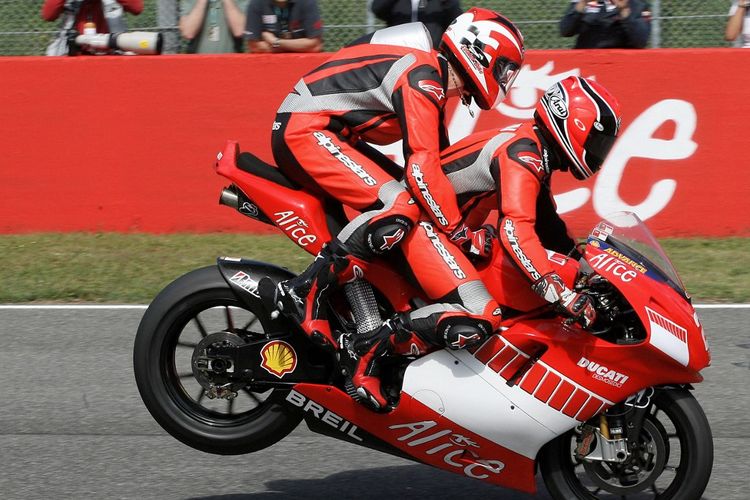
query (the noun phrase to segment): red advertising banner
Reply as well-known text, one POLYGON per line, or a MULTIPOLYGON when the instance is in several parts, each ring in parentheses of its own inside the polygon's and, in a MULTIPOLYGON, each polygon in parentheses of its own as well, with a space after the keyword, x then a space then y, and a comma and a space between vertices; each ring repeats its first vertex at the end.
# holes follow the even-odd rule
MULTIPOLYGON (((0 233, 51 231, 194 232, 270 230, 216 204, 220 187, 227 184, 212 171, 213 159, 227 138, 239 140, 243 147, 270 161, 270 130, 277 107, 299 77, 326 59, 326 54, 312 55, 252 55, 66 58, 0 58, 0 233)), ((474 131, 500 127, 530 119, 540 94, 555 81, 572 74, 595 78, 620 99, 624 113, 622 134, 600 174, 583 184, 565 173, 552 176, 558 207, 576 235, 583 236, 596 220, 614 211, 636 211, 659 236, 750 236, 750 172, 746 155, 750 139, 746 133, 750 106, 743 92, 750 87, 750 53, 737 49, 677 49, 633 51, 531 51, 510 95, 498 109, 470 115, 463 106, 451 105, 447 123, 453 141, 474 131)), ((401 146, 395 145, 384 149, 398 159, 401 146)))

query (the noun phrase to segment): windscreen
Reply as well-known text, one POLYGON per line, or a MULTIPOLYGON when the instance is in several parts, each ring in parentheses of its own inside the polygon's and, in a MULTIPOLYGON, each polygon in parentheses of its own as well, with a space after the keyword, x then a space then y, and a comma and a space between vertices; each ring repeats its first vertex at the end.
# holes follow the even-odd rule
POLYGON ((633 259, 637 259, 641 256, 640 263, 649 268, 655 269, 667 279, 672 287, 682 294, 686 296, 685 287, 670 260, 656 239, 647 227, 636 214, 629 212, 620 212, 609 216, 599 223, 592 233, 593 237, 605 240, 633 259))

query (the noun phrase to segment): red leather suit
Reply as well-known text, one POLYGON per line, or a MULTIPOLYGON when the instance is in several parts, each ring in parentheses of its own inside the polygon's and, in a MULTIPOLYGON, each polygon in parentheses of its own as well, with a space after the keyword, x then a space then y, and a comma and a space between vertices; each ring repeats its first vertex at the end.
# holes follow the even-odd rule
POLYGON ((556 211, 556 206, 550 190, 551 169, 548 158, 532 123, 527 123, 516 129, 491 130, 474 134, 456 143, 442 153, 443 170, 452 184, 467 224, 472 228, 482 224, 493 209, 499 210, 497 226, 499 239, 505 250, 532 283, 554 270, 547 257, 546 249, 566 254, 575 248, 575 242, 568 232, 565 224, 556 211))
POLYGON ((308 189, 333 198, 364 214, 338 237, 358 257, 367 259, 390 249, 406 235, 418 220, 421 206, 442 232, 451 232, 459 222, 460 214, 449 183, 440 168, 439 151, 448 144, 443 124, 447 70, 446 62, 435 52, 394 45, 372 44, 367 36, 334 54, 329 60, 303 77, 281 105, 272 131, 272 142, 275 160, 284 174, 308 189), (391 161, 363 143, 383 145, 403 139, 406 188, 394 180, 402 175, 391 161))
POLYGON ((439 150, 448 144, 443 122, 447 83, 447 63, 438 53, 404 46, 371 43, 371 34, 342 49, 299 81, 280 107, 273 127, 272 142, 275 160, 284 174, 309 190, 335 199, 361 212, 336 237, 366 271, 366 261, 397 247, 407 263, 404 272, 409 273, 434 303, 410 313, 409 326, 420 335, 403 343, 414 354, 423 352, 430 344, 461 348, 491 334, 499 325, 500 312, 470 262, 446 237, 462 220, 451 184, 441 168, 439 150), (404 146, 405 166, 404 170, 364 143, 389 144, 402 139, 404 146))

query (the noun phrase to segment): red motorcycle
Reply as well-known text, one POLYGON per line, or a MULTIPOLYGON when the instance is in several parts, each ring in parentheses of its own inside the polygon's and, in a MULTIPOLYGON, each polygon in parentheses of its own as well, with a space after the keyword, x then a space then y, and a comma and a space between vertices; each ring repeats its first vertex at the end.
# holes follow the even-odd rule
MULTIPOLYGON (((690 391, 711 358, 701 323, 673 266, 645 225, 632 213, 620 213, 598 224, 588 238, 584 259, 578 261, 553 252, 547 254, 567 284, 594 297, 599 318, 590 332, 568 321, 534 293, 513 263, 500 252, 479 267, 488 289, 507 312, 502 329, 480 346, 469 350, 437 350, 419 358, 399 356, 383 358, 383 386, 400 401, 389 413, 375 413, 347 396, 335 354, 311 342, 297 326, 267 309, 258 291, 258 281, 267 275, 277 282, 293 276, 288 270, 271 264, 222 256, 215 265, 192 271, 167 286, 152 302, 139 325, 134 351, 135 376, 143 401, 157 422, 178 440, 201 451, 220 454, 244 454, 270 446, 288 434, 304 419, 311 430, 504 487, 534 493, 537 468, 553 498, 603 498, 645 494, 660 499, 699 499, 708 482, 713 462, 713 443, 707 418, 690 391)), ((216 172, 232 181, 219 200, 250 218, 274 225, 313 256, 347 221, 341 205, 306 193, 274 168, 229 142, 216 163, 216 172)), ((375 263, 365 280, 350 282, 331 298, 328 305, 332 330, 353 335, 370 329, 395 312, 426 304, 421 292, 384 263, 375 263)))

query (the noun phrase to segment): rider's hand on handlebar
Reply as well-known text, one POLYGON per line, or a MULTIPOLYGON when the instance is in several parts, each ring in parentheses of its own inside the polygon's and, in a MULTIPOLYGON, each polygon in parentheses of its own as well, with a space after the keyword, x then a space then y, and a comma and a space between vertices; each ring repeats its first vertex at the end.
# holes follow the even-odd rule
POLYGON ((532 286, 533 290, 549 302, 559 305, 563 312, 571 317, 572 321, 577 321, 585 328, 589 327, 596 321, 596 312, 593 300, 589 295, 576 292, 568 288, 558 274, 553 272, 545 275, 541 278, 532 286))
POLYGON ((568 289, 561 297, 559 304, 571 318, 573 321, 577 321, 585 328, 590 327, 596 320, 596 312, 592 298, 589 295, 578 293, 568 289))
POLYGON ((477 256, 482 258, 486 258, 492 255, 492 250, 493 242, 496 238, 496 232, 493 226, 489 225, 484 225, 476 231, 469 229, 465 224, 461 224, 450 236, 450 240, 460 247, 464 253, 477 256))

